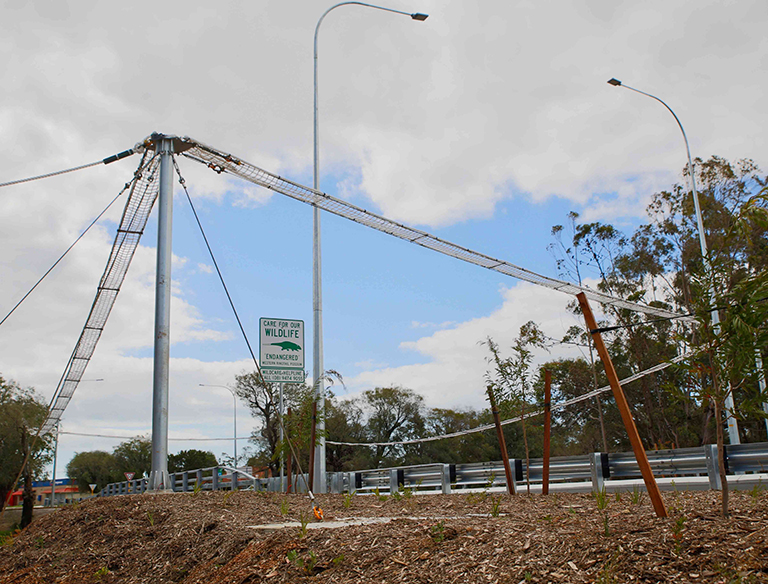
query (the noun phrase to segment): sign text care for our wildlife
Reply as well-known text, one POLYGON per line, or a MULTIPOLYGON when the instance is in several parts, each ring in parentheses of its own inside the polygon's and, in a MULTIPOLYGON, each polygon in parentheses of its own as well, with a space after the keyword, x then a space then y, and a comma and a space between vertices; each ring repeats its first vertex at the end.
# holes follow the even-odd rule
POLYGON ((270 318, 260 318, 260 365, 266 381, 273 382, 300 383, 304 381, 304 322, 300 320, 294 320, 270 318))

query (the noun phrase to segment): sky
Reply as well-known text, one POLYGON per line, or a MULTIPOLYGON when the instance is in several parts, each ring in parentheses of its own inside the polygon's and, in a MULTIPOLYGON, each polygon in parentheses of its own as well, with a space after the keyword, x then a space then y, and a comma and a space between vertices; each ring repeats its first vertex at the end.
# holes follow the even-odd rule
MULTIPOLYGON (((609 222, 629 233, 642 221, 652 194, 684 180, 685 144, 672 116, 657 101, 605 83, 611 77, 664 99, 683 121, 694 157, 752 158, 765 168, 767 114, 761 99, 766 89, 768 4, 754 1, 482 1, 392 0, 388 8, 430 14, 425 22, 361 6, 339 6, 324 19, 319 36, 320 190, 472 249, 557 278, 550 229, 576 210, 583 220, 609 222)), ((0 84, 0 183, 93 162, 129 148, 155 131, 188 136, 304 185, 312 186, 313 36, 317 20, 332 3, 304 0, 204 3, 138 0, 130 3, 83 1, 52 3, 9 1, 0 5, 0 84)), ((578 320, 565 309, 569 297, 440 255, 325 213, 322 217, 324 365, 344 375, 332 391, 345 399, 371 388, 398 384, 421 393, 429 407, 482 407, 487 351, 479 344, 490 336, 507 351, 522 324, 534 319, 548 335, 558 338, 578 320)), ((241 438, 255 427, 249 412, 222 387, 253 367, 185 198, 177 186, 174 200, 169 451, 196 448, 231 454, 232 436, 233 408, 241 438)), ((260 316, 305 320, 308 348, 312 337, 312 208, 180 158, 179 164, 247 332, 257 346, 260 316)), ((152 361, 156 220, 154 212, 95 354, 62 420, 62 431, 120 436, 148 435, 151 425, 152 361)), ((0 189, 0 318, 7 313, 132 176, 139 158, 0 189)), ((0 374, 51 398, 90 309, 126 199, 122 197, 0 329, 0 374)), ((56 476, 76 452, 113 449, 121 439, 62 434, 56 476)), ((536 359, 575 355, 557 345, 536 359)))

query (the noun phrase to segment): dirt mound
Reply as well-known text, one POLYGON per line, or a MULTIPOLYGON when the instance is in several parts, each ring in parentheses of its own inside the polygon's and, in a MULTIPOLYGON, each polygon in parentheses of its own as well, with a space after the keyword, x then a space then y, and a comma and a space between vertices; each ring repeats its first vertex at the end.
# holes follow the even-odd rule
POLYGON ((720 520, 718 493, 665 493, 670 519, 656 520, 647 498, 637 502, 631 493, 608 497, 603 511, 590 495, 562 494, 545 497, 475 495, 375 497, 329 495, 317 497, 327 521, 341 518, 392 517, 390 522, 330 529, 289 528, 273 531, 253 528, 260 524, 306 519, 313 513, 306 497, 246 492, 123 496, 91 500, 41 518, 0 548, 0 583, 143 582, 201 584, 316 582, 321 583, 398 582, 484 583, 555 582, 768 582, 768 496, 764 491, 732 494, 732 518, 720 520))

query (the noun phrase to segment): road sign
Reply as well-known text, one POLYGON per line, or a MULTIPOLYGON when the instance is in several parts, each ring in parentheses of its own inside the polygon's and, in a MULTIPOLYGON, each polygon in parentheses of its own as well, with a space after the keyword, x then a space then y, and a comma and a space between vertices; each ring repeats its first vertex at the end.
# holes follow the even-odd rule
POLYGON ((97 484, 89 484, 90 489, 92 494, 93 494, 95 489, 97 486, 97 484))
POLYGON ((304 369, 304 321, 296 320, 269 318, 260 318, 260 365, 265 381, 271 382, 294 383, 303 383, 306 377, 304 369))
POLYGON ((133 472, 125 472, 124 475, 127 481, 131 481, 135 475, 135 473, 133 472))

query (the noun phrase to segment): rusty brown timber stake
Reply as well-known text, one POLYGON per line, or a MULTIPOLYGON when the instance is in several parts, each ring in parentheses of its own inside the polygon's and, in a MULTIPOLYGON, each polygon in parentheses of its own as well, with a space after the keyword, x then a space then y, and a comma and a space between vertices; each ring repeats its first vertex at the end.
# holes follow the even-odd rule
POLYGON ((542 478, 542 494, 546 496, 549 492, 550 441, 551 423, 551 372, 545 369, 545 392, 544 415, 543 461, 542 478))
POLYGON ((658 517, 667 517, 667 512, 659 489, 653 474, 644 448, 638 432, 630 409, 609 354, 600 333, 596 331, 597 324, 588 301, 584 293, 578 293, 577 298, 599 355, 602 361, 616 402, 626 429, 639 467, 648 493, 658 517))
POLYGON ((496 403, 492 388, 488 385, 487 392, 491 406, 491 410, 495 424, 504 467, 508 494, 516 494, 515 486, 513 480, 509 461, 508 454, 502 427, 500 421, 499 412, 496 403))
MULTIPOLYGON (((286 471, 287 477, 287 485, 286 492, 291 494, 292 490, 292 452, 289 448, 287 455, 287 467, 286 471)), ((288 427, 290 428, 291 414, 291 407, 287 408, 288 427)), ((290 436, 286 434, 285 437, 286 440, 290 440, 290 436)))

